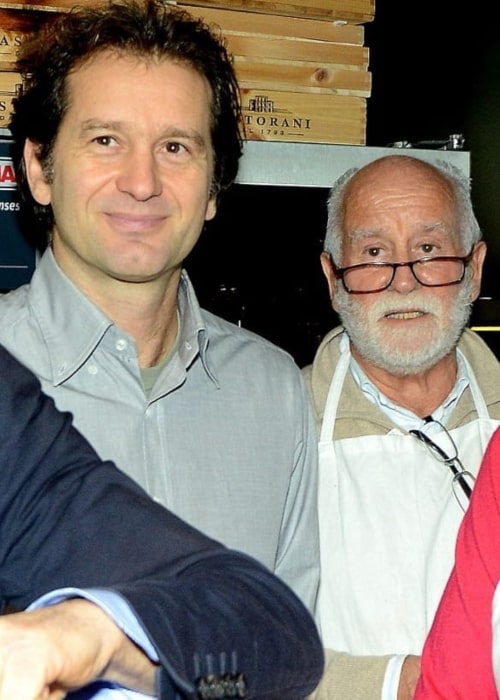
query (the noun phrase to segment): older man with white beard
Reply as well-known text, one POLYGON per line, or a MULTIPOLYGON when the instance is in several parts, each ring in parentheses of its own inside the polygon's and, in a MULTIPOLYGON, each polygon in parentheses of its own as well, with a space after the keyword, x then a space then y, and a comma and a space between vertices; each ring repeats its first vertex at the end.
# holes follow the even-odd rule
POLYGON ((443 162, 435 165, 404 155, 391 155, 345 173, 334 186, 329 196, 327 233, 321 261, 333 305, 343 324, 326 335, 312 364, 304 369, 312 395, 319 435, 320 457, 319 501, 322 578, 318 609, 319 626, 329 662, 314 699, 411 700, 419 673, 421 649, 453 564, 455 539, 483 452, 500 418, 500 365, 485 343, 467 327, 472 303, 478 296, 486 248, 471 204, 469 182, 459 170, 443 162))

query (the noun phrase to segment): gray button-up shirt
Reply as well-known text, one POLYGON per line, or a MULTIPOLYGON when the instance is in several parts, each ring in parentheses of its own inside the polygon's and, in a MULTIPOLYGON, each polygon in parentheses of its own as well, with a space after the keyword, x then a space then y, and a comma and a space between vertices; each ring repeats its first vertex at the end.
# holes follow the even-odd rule
POLYGON ((207 534, 260 560, 290 585, 312 611, 315 602, 319 576, 317 513, 317 454, 316 435, 307 392, 298 368, 287 353, 261 338, 200 309, 187 274, 183 273, 177 299, 181 323, 177 350, 161 372, 149 396, 144 393, 134 339, 111 322, 60 270, 50 251, 45 252, 30 284, 0 297, 0 341, 41 379, 43 390, 54 398, 58 408, 72 412, 76 425, 104 459, 110 459, 145 488, 152 497, 207 534))

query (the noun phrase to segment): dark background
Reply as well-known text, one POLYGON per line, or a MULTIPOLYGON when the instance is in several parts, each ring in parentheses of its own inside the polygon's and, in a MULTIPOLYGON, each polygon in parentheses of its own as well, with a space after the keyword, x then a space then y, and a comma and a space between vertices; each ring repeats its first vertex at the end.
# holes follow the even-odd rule
MULTIPOLYGON (((484 277, 482 296, 492 298, 476 303, 474 321, 500 324, 499 298, 500 242, 500 61, 498 30, 490 7, 482 0, 462 9, 456 1, 441 0, 410 2, 406 0, 376 0, 375 20, 365 26, 365 45, 369 48, 372 91, 367 103, 366 146, 387 146, 404 140, 415 147, 430 148, 445 143, 453 133, 463 135, 465 148, 471 155, 472 190, 477 213, 489 250, 484 277)), ((267 337, 291 352, 300 366, 310 362, 321 338, 337 321, 328 301, 327 288, 318 262, 324 234, 326 190, 316 189, 243 186, 237 185, 224 196, 215 222, 209 224, 187 265, 204 306, 267 337)), ((484 334, 494 349, 500 334, 484 334)))
POLYGON ((372 74, 372 94, 367 103, 367 146, 384 146, 397 141, 421 142, 445 140, 452 134, 463 134, 466 149, 471 155, 472 192, 478 218, 490 248, 482 291, 487 296, 499 297, 497 270, 500 264, 500 78, 500 43, 496 20, 491 3, 480 0, 465 6, 446 0, 421 0, 417 3, 394 0, 376 0, 375 20, 365 26, 365 42, 370 50, 370 67, 372 74))
POLYGON ((498 31, 483 1, 471 3, 470 7, 459 9, 458 3, 447 0, 421 0, 411 3, 400 0, 375 0, 375 20, 365 25, 365 44, 370 48, 370 67, 372 74, 372 95, 368 101, 367 138, 368 145, 385 145, 405 138, 411 142, 445 137, 451 132, 468 132, 471 103, 478 98, 487 47, 491 40, 488 35, 498 31))

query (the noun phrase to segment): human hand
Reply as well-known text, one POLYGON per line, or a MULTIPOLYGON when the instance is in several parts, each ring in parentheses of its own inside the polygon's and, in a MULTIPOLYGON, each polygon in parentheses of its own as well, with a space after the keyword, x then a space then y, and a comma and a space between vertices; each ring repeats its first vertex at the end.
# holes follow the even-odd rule
POLYGON ((153 666, 141 651, 124 635, 107 614, 94 604, 82 599, 72 599, 62 603, 35 611, 16 613, 0 617, 0 700, 60 700, 69 691, 81 687, 98 678, 106 678, 119 682, 123 678, 131 679, 130 671, 141 676, 142 682, 130 686, 145 692, 152 692, 154 685, 154 673, 153 666))
POLYGON ((420 673, 421 665, 421 657, 413 655, 408 655, 405 659, 402 666, 397 696, 397 700, 412 700, 420 673))

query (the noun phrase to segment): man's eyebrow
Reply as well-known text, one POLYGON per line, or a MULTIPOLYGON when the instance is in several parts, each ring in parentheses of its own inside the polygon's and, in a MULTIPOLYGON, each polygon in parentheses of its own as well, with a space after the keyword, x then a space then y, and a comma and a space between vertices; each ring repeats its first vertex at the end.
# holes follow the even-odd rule
POLYGON ((447 234, 452 228, 446 223, 439 220, 434 222, 428 223, 422 223, 422 230, 425 232, 430 232, 438 230, 438 231, 442 231, 447 234))
POLYGON ((98 129, 115 129, 120 128, 121 124, 117 121, 113 121, 93 119, 89 119, 81 122, 81 131, 83 132, 92 131, 98 129))
POLYGON ((356 228, 349 232, 348 236, 351 241, 357 242, 366 238, 377 236, 379 236, 383 233, 383 229, 379 228, 375 229, 363 228, 356 228))
MULTIPOLYGON (((448 235, 452 229, 449 224, 440 220, 430 222, 416 222, 412 227, 413 231, 419 233, 424 233, 441 232, 448 235)), ((357 228, 347 233, 350 240, 356 242, 361 241, 366 238, 375 237, 384 235, 385 231, 383 228, 357 228)))
POLYGON ((164 138, 185 138, 195 142, 198 146, 202 147, 206 147, 207 143, 205 138, 199 131, 195 130, 181 129, 177 127, 168 127, 163 131, 164 135, 164 138))

